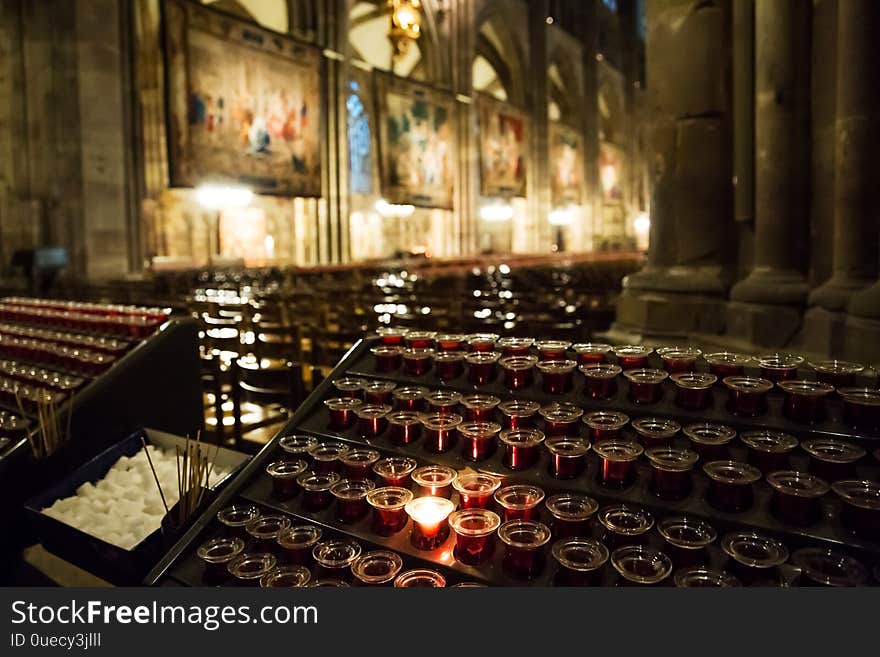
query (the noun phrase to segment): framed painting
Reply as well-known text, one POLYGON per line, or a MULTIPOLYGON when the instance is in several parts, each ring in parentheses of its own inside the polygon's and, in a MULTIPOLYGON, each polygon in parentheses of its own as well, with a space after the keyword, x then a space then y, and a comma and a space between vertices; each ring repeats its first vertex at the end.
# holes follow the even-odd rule
POLYGON ((551 122, 549 128, 551 185, 552 199, 554 205, 558 207, 569 205, 579 205, 582 201, 583 179, 583 146, 581 133, 573 128, 557 122, 551 122))
POLYGON ((375 72, 378 107, 382 192, 387 202, 452 210, 453 204, 455 153, 455 99, 450 94, 386 74, 375 72))
POLYGON ((321 162, 320 158, 322 53, 319 49, 187 0, 165 0, 163 6, 169 167, 171 186, 193 186, 206 181, 230 181, 250 186, 255 192, 288 196, 321 196, 321 162))
POLYGON ((528 148, 527 115, 511 105, 481 93, 477 97, 480 137, 481 194, 485 196, 526 196, 526 165, 528 148))

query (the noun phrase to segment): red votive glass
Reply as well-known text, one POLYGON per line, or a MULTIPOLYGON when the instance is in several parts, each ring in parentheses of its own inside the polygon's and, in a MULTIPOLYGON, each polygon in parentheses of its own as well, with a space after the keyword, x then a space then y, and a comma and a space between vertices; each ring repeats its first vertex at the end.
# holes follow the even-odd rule
POLYGON ((276 567, 277 561, 275 556, 269 553, 253 553, 243 554, 230 561, 227 565, 228 574, 233 577, 237 586, 259 586, 261 578, 270 572, 276 567))
POLYGON ((605 362, 608 353, 612 350, 611 344, 599 343, 579 343, 573 345, 572 348, 576 355, 576 359, 581 366, 586 366, 605 362))
POLYGON ((709 372, 715 375, 719 381, 732 376, 743 376, 745 373, 745 367, 753 361, 752 357, 747 355, 738 353, 737 352, 716 352, 704 355, 704 359, 707 363, 709 368, 709 372))
POLYGON ((368 405, 386 405, 390 406, 393 402, 393 391, 398 387, 396 383, 389 381, 372 380, 364 383, 364 402, 368 405))
POLYGON ((800 356, 788 353, 775 353, 760 356, 756 359, 760 368, 761 377, 774 383, 785 380, 797 379, 798 369, 804 362, 804 359, 800 356))
POLYGON ((675 385, 676 393, 676 403, 679 407, 689 410, 700 410, 709 406, 712 398, 711 391, 717 380, 716 376, 712 374, 692 372, 674 373, 670 378, 675 385))
POLYGON ((544 433, 548 436, 571 435, 577 435, 579 422, 584 413, 582 409, 569 403, 556 403, 554 402, 541 408, 539 412, 544 421, 544 433))
POLYGON ((843 503, 843 508, 841 514, 841 521, 846 528, 861 537, 872 540, 880 539, 880 484, 866 480, 841 480, 832 484, 833 491, 839 496, 843 503))
POLYGON ((657 349, 657 353, 660 357, 662 364, 662 368, 671 375, 679 373, 690 372, 695 369, 697 360, 702 354, 701 350, 691 347, 684 347, 674 346, 657 349))
POLYGON ((453 487, 459 494, 460 509, 488 508, 493 495, 500 487, 501 481, 498 477, 481 473, 466 473, 457 477, 453 483, 453 487))
POLYGON ((843 416, 848 425, 859 429, 876 431, 880 426, 880 390, 872 388, 844 388, 837 391, 843 401, 843 416))
POLYGON ((540 409, 540 404, 536 402, 523 400, 511 400, 499 404, 498 408, 501 413, 502 419, 502 426, 506 429, 535 428, 535 418, 540 409))
POLYGON ((434 357, 434 361, 435 373, 440 380, 446 382, 457 378, 463 374, 465 361, 463 352, 457 351, 445 351, 436 353, 434 357))
POLYGON ((534 368, 538 361, 537 357, 533 356, 512 356, 500 359, 499 363, 504 373, 504 381, 507 388, 514 390, 525 388, 531 386, 534 380, 534 368))
POLYGON ((260 586, 263 588, 299 588, 308 586, 311 579, 311 573, 307 568, 300 566, 285 566, 281 567, 277 567, 265 575, 260 580, 260 586))
POLYGON ((309 448, 309 454, 312 459, 314 472, 318 473, 341 472, 342 468, 341 458, 349 451, 349 447, 345 443, 334 441, 325 442, 317 444, 309 448))
POLYGON ((449 415, 456 414, 458 405, 461 403, 462 395, 457 392, 446 390, 430 392, 426 397, 429 407, 430 413, 449 415))
POLYGON ((477 394, 464 397, 461 401, 461 405, 464 410, 464 416, 467 421, 485 422, 494 420, 496 409, 501 401, 498 397, 491 395, 477 394))
POLYGON ((385 373, 395 372, 399 370, 402 364, 402 349, 397 346, 380 345, 382 346, 373 347, 371 351, 375 359, 375 368, 377 372, 385 373))
POLYGON ((388 421, 388 435, 389 439, 392 444, 401 446, 410 444, 419 438, 422 433, 421 415, 413 411, 399 411, 388 414, 386 417, 388 421))
POLYGON ((419 587, 423 587, 442 588, 446 586, 446 579, 438 572, 426 569, 414 569, 400 574, 394 581, 394 587, 398 588, 419 587))
POLYGON ((197 555, 205 564, 205 569, 203 577, 206 583, 217 584, 225 580, 229 576, 228 567, 229 563, 240 556, 244 551, 245 543, 242 539, 234 537, 232 538, 216 538, 208 541, 200 546, 197 551, 197 555))
POLYGON ((298 482, 304 491, 303 502, 304 507, 310 511, 319 511, 328 508, 333 500, 333 496, 330 490, 333 484, 340 480, 340 475, 335 472, 320 473, 318 472, 305 472, 298 478, 298 482))
POLYGON ((387 429, 388 423, 387 416, 392 410, 390 405, 376 404, 366 404, 354 410, 358 420, 358 431, 360 436, 365 439, 373 439, 378 437, 387 429))
POLYGON ((362 554, 351 565, 352 574, 356 583, 363 586, 391 586, 403 567, 403 560, 398 554, 385 550, 376 550, 362 554))
POLYGON ((365 497, 375 486, 372 481, 360 479, 359 480, 343 479, 332 485, 330 491, 335 498, 337 503, 336 519, 347 524, 355 522, 365 516, 369 507, 365 497))
POLYGON ((804 442, 800 445, 810 456, 808 471, 829 482, 854 478, 856 473, 856 463, 866 455, 866 450, 859 446, 851 443, 830 439, 812 439, 804 442))
POLYGON ((428 389, 420 386, 407 386, 396 388, 392 393, 393 402, 397 409, 403 411, 421 411, 425 410, 425 396, 429 393, 428 389))
POLYGON ((411 544, 419 550, 430 551, 437 549, 445 542, 449 535, 449 525, 447 520, 454 509, 453 502, 443 497, 425 496, 411 500, 405 507, 406 512, 412 521, 410 540, 411 544))
POLYGON ((544 491, 536 486, 524 484, 518 484, 500 488, 494 495, 494 500, 502 511, 504 523, 516 520, 538 520, 539 506, 544 499, 545 495, 544 491))
POLYGON ((834 387, 826 383, 803 380, 785 380, 777 384, 784 394, 783 413, 786 417, 796 422, 810 424, 818 422, 825 417, 825 399, 834 391, 834 387))
POLYGON ((654 524, 654 518, 648 511, 640 507, 623 504, 617 504, 600 509, 597 516, 598 523, 603 529, 602 542, 612 549, 624 545, 637 544, 644 541, 654 524))
POLYGON ((347 397, 328 399, 324 403, 328 410, 329 416, 329 427, 335 430, 343 430, 349 428, 354 422, 356 417, 354 413, 355 409, 363 405, 362 400, 347 397))
POLYGON ((409 348, 402 351, 404 371, 408 376, 421 376, 427 373, 431 369, 435 352, 433 349, 421 348, 409 348))
POLYGON ((673 420, 653 417, 636 419, 630 424, 638 436, 640 442, 645 448, 656 447, 669 446, 674 438, 679 432, 681 428, 679 424, 673 420))
POLYGON ((593 450, 599 458, 599 465, 597 473, 597 480, 604 486, 611 488, 625 488, 634 483, 637 477, 636 460, 643 452, 643 446, 630 441, 618 439, 611 439, 593 444, 593 450))
POLYGON ((217 519, 220 524, 224 526, 228 537, 235 538, 247 539, 248 535, 245 528, 248 523, 261 515, 260 509, 253 505, 236 504, 221 510, 217 513, 217 519))
POLYGON ((293 460, 302 460, 311 461, 311 457, 307 451, 318 442, 316 437, 304 434, 294 434, 279 438, 278 444, 283 453, 285 458, 293 460))
POLYGON ((828 360, 809 363, 810 367, 815 371, 817 380, 820 382, 826 383, 836 388, 850 387, 855 385, 857 376, 865 371, 865 366, 861 364, 839 360, 828 360))
POLYGON ((405 509, 406 504, 413 500, 413 495, 411 491, 405 488, 392 486, 379 487, 368 492, 366 498, 367 502, 372 508, 372 531, 382 536, 390 536, 402 530, 406 525, 408 518, 405 509))
POLYGON ((609 556, 609 551, 602 543, 594 539, 575 537, 559 540, 554 543, 551 549, 551 554, 559 566, 553 583, 558 586, 574 587, 579 586, 599 586, 601 579, 601 569, 608 560, 609 556))
POLYGON ((854 558, 842 552, 827 548, 810 547, 797 550, 792 554, 791 562, 801 570, 799 580, 802 586, 851 587, 863 586, 867 584, 868 578, 868 570, 864 565, 854 558))
POLYGON ((470 461, 483 461, 495 452, 498 431, 502 430, 500 424, 493 422, 462 422, 458 426, 463 458, 470 461))
POLYGON ((469 336, 467 341, 470 351, 475 352, 489 352, 494 351, 497 342, 499 338, 499 334, 489 333, 477 333, 469 336))
POLYGON ((338 539, 318 543, 313 549, 312 557, 317 565, 318 577, 322 579, 335 579, 350 583, 352 577, 351 566, 363 552, 360 544, 353 540, 347 539, 338 539))
POLYGON ((504 446, 503 463, 506 467, 512 470, 524 470, 530 468, 538 461, 540 454, 540 446, 545 438, 545 433, 535 429, 514 429, 502 431, 499 438, 504 446))
POLYGON ((286 460, 281 460, 270 463, 265 470, 272 480, 273 494, 277 499, 288 499, 295 496, 300 490, 299 484, 297 482, 297 477, 303 473, 308 467, 307 461, 299 460, 294 461, 286 460))
POLYGON ((536 367, 540 371, 542 380, 542 388, 545 393, 552 394, 563 394, 568 392, 572 389, 574 377, 573 373, 578 364, 573 360, 544 360, 537 363, 536 367))
POLYGON ((652 488, 655 494, 662 499, 671 500, 678 500, 683 499, 689 495, 692 489, 692 470, 699 457, 696 452, 668 447, 654 447, 644 451, 652 469, 652 488))
POLYGON ((454 334, 448 333, 446 334, 438 334, 435 338, 435 346, 438 351, 459 351, 464 349, 467 338, 467 336, 463 334, 454 334))
POLYGON ((290 520, 287 516, 279 515, 262 515, 249 522, 246 526, 246 530, 252 544, 252 548, 256 551, 265 552, 272 552, 276 545, 276 541, 279 534, 290 526, 290 520))
POLYGON ((672 563, 670 558, 660 551, 640 545, 628 545, 615 549, 611 556, 612 565, 619 575, 619 584, 625 586, 659 586, 668 578, 672 571, 672 563))
POLYGON ((764 474, 774 471, 788 469, 789 456, 798 444, 797 439, 788 434, 770 430, 757 430, 743 433, 739 439, 747 446, 748 450, 747 462, 756 467, 764 474))
POLYGON ((558 479, 572 479, 581 475, 586 468, 586 456, 590 448, 590 442, 581 438, 562 436, 557 436, 546 440, 545 444, 550 456, 549 473, 558 479))
POLYGON ((380 454, 377 450, 369 449, 359 448, 351 450, 339 458, 344 468, 346 476, 350 479, 355 480, 366 479, 370 478, 373 465, 380 459, 380 454))
POLYGON ((767 394, 773 387, 773 382, 767 379, 744 376, 725 377, 722 382, 728 391, 727 410, 736 415, 748 417, 754 417, 767 411, 767 394))
POLYGON ((436 332, 432 331, 420 331, 410 330, 405 336, 404 341, 407 347, 411 349, 425 349, 432 348, 435 342, 436 332))
POLYGON ((773 472, 767 475, 767 482, 773 489, 773 494, 771 498, 771 510, 778 518, 787 523, 804 526, 809 525, 816 521, 820 514, 819 499, 830 490, 830 486, 820 478, 810 474, 787 470, 773 472))
POLYGON ((457 472, 450 467, 438 465, 428 465, 413 470, 411 475, 413 483, 417 486, 417 496, 430 496, 447 498, 451 497, 453 483, 457 477, 457 472))
POLYGON ((503 561, 503 568, 510 576, 520 579, 532 579, 544 568, 545 559, 542 548, 548 543, 551 537, 550 529, 541 523, 527 520, 515 520, 501 524, 498 530, 498 536, 507 549, 503 561))
POLYGON ((628 399, 637 404, 652 404, 660 401, 663 395, 662 383, 668 378, 668 374, 663 370, 651 369, 633 369, 622 372, 628 383, 628 399))
POLYGON ((690 440, 691 447, 703 461, 724 460, 729 458, 729 444, 736 437, 736 432, 733 428, 726 425, 713 423, 700 423, 684 426, 683 431, 684 435, 690 440))
POLYGON ((566 352, 571 345, 571 342, 560 340, 539 340, 534 343, 538 351, 540 361, 553 361, 566 360, 566 352))
POLYGON ((421 416, 421 422, 423 427, 424 445, 427 450, 436 453, 442 453, 448 451, 455 443, 457 430, 462 421, 462 417, 456 414, 448 415, 433 413, 421 416))
POLYGON ((525 356, 529 355, 530 350, 534 343, 534 339, 530 338, 504 337, 498 340, 495 345, 495 348, 500 351, 503 357, 525 356))
POLYGON ((632 369, 642 369, 648 367, 650 353, 653 353, 653 349, 642 345, 621 345, 613 348, 612 351, 615 355, 617 359, 617 363, 624 371, 632 369))
POLYGON ((702 566, 695 566, 682 569, 678 571, 673 575, 676 588, 716 588, 737 587, 741 586, 740 580, 726 572, 716 570, 702 566))
POLYGON ((725 535, 721 541, 721 548, 729 559, 729 569, 747 586, 780 586, 782 579, 779 567, 788 560, 789 551, 781 542, 754 531, 741 531, 725 535))
POLYGON ((592 399, 609 399, 614 395, 617 389, 616 378, 622 371, 619 365, 604 363, 595 364, 581 365, 579 369, 585 378, 585 391, 587 396, 592 399))
POLYGON ((589 429, 589 436, 593 443, 601 442, 619 437, 621 429, 628 423, 630 418, 626 414, 616 411, 595 411, 585 415, 582 419, 589 429))
POLYGON ((313 525, 298 525, 287 528, 279 533, 276 540, 278 551, 283 562, 287 564, 309 566, 312 562, 312 551, 315 545, 320 541, 322 534, 321 528, 313 525))
POLYGON ((418 465, 414 459, 407 457, 390 457, 381 459, 374 464, 373 471, 379 478, 381 485, 388 487, 408 487, 412 484, 411 475, 418 465))
POLYGON ((598 509, 598 502, 588 496, 572 493, 563 493, 552 496, 545 501, 545 505, 552 518, 550 525, 554 538, 585 537, 589 535, 590 521, 598 509))
POLYGON ((383 344, 390 346, 397 346, 403 344, 404 339, 409 330, 402 327, 380 327, 376 329, 376 333, 380 336, 383 344))
POLYGON ((709 478, 709 485, 707 493, 707 500, 714 507, 722 511, 733 513, 741 512, 751 507, 753 503, 753 486, 761 477, 761 471, 757 468, 748 464, 730 460, 708 462, 703 465, 703 470, 709 478))
POLYGON ((664 550, 672 559, 677 568, 706 564, 710 561, 707 548, 716 540, 717 534, 714 528, 704 521, 696 518, 682 516, 667 518, 658 523, 657 528, 659 533, 665 542, 664 550))
POLYGON ((341 397, 349 397, 361 399, 363 395, 363 386, 366 383, 364 379, 348 377, 333 380, 332 384, 337 393, 341 397))
POLYGON ((449 523, 456 537, 456 544, 454 550, 454 556, 459 562, 469 565, 478 565, 487 561, 494 552, 494 533, 501 524, 499 516, 495 513, 489 510, 481 508, 469 508, 453 512, 449 518, 449 523))
POLYGON ((465 359, 468 365, 468 379, 470 383, 477 385, 484 385, 489 383, 495 379, 496 375, 496 365, 500 357, 500 353, 492 351, 477 351, 466 354, 465 359))

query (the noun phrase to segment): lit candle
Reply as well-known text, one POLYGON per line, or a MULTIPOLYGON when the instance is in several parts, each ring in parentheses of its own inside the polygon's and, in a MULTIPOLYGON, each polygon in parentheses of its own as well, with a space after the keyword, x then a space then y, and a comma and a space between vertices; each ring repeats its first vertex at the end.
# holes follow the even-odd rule
POLYGON ((454 504, 445 498, 427 496, 415 499, 406 504, 405 510, 413 521, 410 539, 413 546, 421 550, 434 550, 441 546, 449 536, 449 527, 446 521, 454 508, 454 504))

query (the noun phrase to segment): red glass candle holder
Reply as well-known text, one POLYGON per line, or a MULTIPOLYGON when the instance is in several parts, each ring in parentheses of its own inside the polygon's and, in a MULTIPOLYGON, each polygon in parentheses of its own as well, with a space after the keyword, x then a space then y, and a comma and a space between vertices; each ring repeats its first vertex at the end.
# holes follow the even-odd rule
POLYGON ((279 534, 290 526, 290 519, 286 516, 273 514, 271 515, 262 515, 249 522, 245 528, 254 550, 262 552, 272 552, 276 545, 276 541, 279 534))
POLYGON ((828 360, 809 363, 810 367, 815 371, 817 380, 837 388, 851 387, 855 385, 857 376, 865 371, 865 366, 857 363, 838 360, 828 360))
POLYGON ((669 446, 674 438, 679 432, 681 428, 679 424, 673 420, 661 418, 649 417, 635 420, 630 424, 636 433, 641 443, 645 448, 656 447, 669 446))
POLYGON ((553 582, 558 586, 574 587, 579 586, 599 586, 601 579, 601 569, 609 559, 609 551, 602 543, 594 539, 576 537, 559 540, 552 545, 551 554, 559 566, 553 582))
POLYGON ((404 342, 407 347, 411 349, 428 349, 433 347, 435 342, 436 332, 432 331, 411 330, 405 335, 404 342))
POLYGON ((690 440, 691 447, 703 461, 724 460, 729 458, 729 444, 736 437, 736 432, 733 428, 723 424, 707 423, 686 425, 683 430, 684 435, 690 440))
POLYGON ((785 433, 768 430, 757 430, 743 433, 740 438, 748 449, 747 462, 756 467, 764 474, 778 470, 788 469, 789 456, 798 444, 797 439, 785 433))
POLYGON ((461 403, 462 397, 460 393, 448 390, 430 392, 425 398, 428 403, 430 413, 449 415, 457 414, 457 406, 461 403))
POLYGON ((669 555, 677 567, 695 566, 708 563, 709 559, 708 548, 717 538, 717 533, 714 528, 703 520, 684 516, 667 518, 659 522, 657 526, 658 532, 665 541, 664 551, 669 555))
POLYGON ((457 477, 453 483, 453 487, 459 494, 460 509, 482 508, 488 508, 494 494, 500 487, 501 481, 498 477, 481 473, 466 473, 457 477))
POLYGON ((541 408, 539 412, 544 421, 544 433, 548 436, 573 435, 577 435, 579 422, 584 413, 583 410, 569 403, 551 403, 541 408))
POLYGON ((493 422, 462 422, 458 426, 463 458, 470 461, 482 461, 494 454, 498 434, 501 429, 500 424, 493 422))
POLYGON ((683 499, 689 495, 692 489, 692 470, 699 457, 696 452, 668 447, 654 447, 644 451, 652 469, 652 488, 655 494, 662 499, 671 500, 678 500, 683 499))
POLYGON ((573 387, 574 375, 574 371, 577 366, 576 360, 545 360, 537 362, 536 367, 540 371, 542 380, 542 388, 545 393, 557 395, 569 392, 573 387))
POLYGON ((774 383, 786 380, 797 379, 798 375, 798 368, 804 363, 804 359, 800 356, 794 354, 782 353, 777 353, 773 354, 768 354, 757 357, 757 361, 760 368, 761 377, 774 383))
POLYGON ((314 546, 312 555, 317 568, 317 576, 322 579, 337 579, 349 583, 352 579, 351 566, 363 552, 360 544, 353 540, 347 539, 337 539, 321 542, 314 546))
POLYGON ((496 375, 496 366, 500 356, 500 352, 488 351, 475 351, 465 355, 465 360, 468 366, 468 379, 470 383, 477 385, 486 385, 495 379, 496 375))
POLYGON ((420 386, 407 386, 396 388, 392 393, 393 402, 397 409, 403 411, 424 411, 426 406, 425 397, 428 393, 428 389, 420 386))
POLYGON ((481 508, 469 508, 453 512, 449 518, 449 524, 456 536, 456 544, 454 550, 454 556, 459 562, 469 565, 478 565, 486 562, 492 555, 494 551, 494 533, 501 524, 499 516, 494 512, 481 508))
POLYGON ((505 337, 498 340, 494 347, 501 352, 503 358, 529 355, 530 350, 535 341, 531 338, 527 338, 505 337))
POLYGON ((378 373, 389 373, 398 371, 401 367, 403 359, 401 347, 395 346, 382 345, 370 349, 375 359, 375 368, 378 373))
POLYGON ((773 384, 770 380, 759 378, 743 376, 736 376, 723 379, 723 383, 728 392, 727 410, 738 416, 753 417, 761 414, 767 411, 767 393, 772 389, 773 384))
POLYGON ((539 357, 539 361, 557 361, 566 360, 566 353, 571 344, 570 342, 561 340, 539 340, 535 342, 539 357))
POLYGON ((338 430, 344 430, 352 426, 356 418, 354 410, 364 404, 361 400, 347 397, 326 400, 324 403, 328 410, 329 416, 329 425, 331 429, 338 430))
POLYGON ((782 580, 779 567, 788 560, 789 552, 785 545, 774 539, 753 531, 741 531, 728 534, 723 537, 720 546, 729 559, 729 569, 747 586, 779 586, 782 580))
POLYGON ((428 496, 416 498, 406 504, 405 509, 412 522, 410 541, 413 546, 419 550, 430 551, 437 549, 445 542, 449 535, 449 526, 447 520, 454 509, 453 502, 443 497, 428 496))
POLYGON ((719 381, 732 376, 741 376, 745 375, 745 367, 751 364, 754 359, 750 356, 733 352, 716 352, 704 355, 704 359, 707 363, 709 368, 709 372, 715 375, 719 381))
POLYGON ((611 562, 619 577, 620 584, 627 586, 659 586, 668 578, 672 571, 672 563, 669 557, 660 551, 640 545, 626 545, 615 550, 611 555, 611 562))
POLYGON ((586 456, 590 448, 590 442, 581 438, 562 436, 557 436, 546 440, 545 444, 550 456, 549 473, 557 479, 572 479, 581 475, 586 470, 586 456))
POLYGON ((303 506, 310 511, 319 511, 328 508, 333 500, 333 496, 330 490, 333 484, 340 480, 340 475, 335 472, 320 473, 318 472, 305 472, 298 478, 298 482, 304 492, 303 501, 303 506))
POLYGON ((851 587, 865 586, 868 581, 868 569, 856 559, 840 551, 827 548, 813 547, 798 549, 791 556, 792 563, 801 570, 799 580, 802 586, 851 587))
POLYGON ((842 500, 843 506, 840 518, 843 524, 848 530, 861 537, 872 540, 880 539, 880 484, 866 480, 842 480, 833 483, 832 488, 836 495, 842 500))
POLYGON ((388 436, 391 443, 400 446, 407 445, 417 440, 421 437, 422 433, 421 414, 413 411, 399 411, 388 414, 386 417, 388 421, 388 436))
POLYGON ((349 479, 356 480, 367 479, 371 477, 373 465, 380 459, 380 453, 373 449, 358 448, 349 451, 340 457, 346 475, 349 479))
POLYGON ((880 426, 880 390, 871 388, 844 388, 837 391, 843 401, 843 416, 848 425, 859 429, 876 431, 880 426))
POLYGON ((505 546, 506 551, 502 564, 505 571, 512 577, 520 579, 532 579, 540 573, 544 567, 545 559, 542 548, 549 542, 551 535, 550 529, 541 523, 527 520, 514 520, 502 524, 498 530, 498 537, 505 546))
POLYGON ((768 483, 773 489, 773 494, 771 500, 771 509, 778 518, 787 523, 804 526, 812 524, 819 516, 819 499, 830 490, 830 486, 820 478, 810 474, 793 471, 778 471, 768 474, 766 478, 768 483))
POLYGON ((676 588, 720 588, 737 587, 741 586, 740 580, 726 572, 716 570, 702 566, 694 566, 679 570, 673 575, 676 588))
POLYGON ((331 486, 330 491, 337 503, 336 519, 347 524, 356 522, 365 516, 369 508, 366 498, 368 493, 375 487, 372 481, 360 479, 356 480, 342 479, 331 486))
POLYGON ((278 444, 285 458, 293 460, 305 460, 309 462, 312 460, 307 451, 318 442, 316 437, 304 434, 292 434, 294 435, 283 436, 278 440, 278 444))
POLYGON ((516 520, 538 520, 539 506, 544 499, 545 495, 544 491, 536 486, 524 484, 518 484, 501 488, 493 494, 495 502, 502 511, 504 523, 516 520))
POLYGON ((468 344, 469 350, 473 352, 489 352, 494 351, 497 342, 500 336, 498 334, 490 333, 479 333, 468 336, 468 344))
POLYGON ((585 537, 589 535, 590 527, 590 521, 598 509, 598 502, 588 496, 571 493, 563 493, 552 496, 546 500, 545 506, 552 518, 550 525, 554 539, 574 537, 585 537))
POLYGON ((821 421, 825 415, 825 399, 834 391, 834 387, 825 383, 802 380, 785 380, 778 383, 779 388, 784 392, 783 414, 788 418, 796 422, 811 424, 821 421))
POLYGON ((322 528, 312 525, 297 525, 288 528, 279 533, 276 539, 279 553, 283 562, 289 564, 307 566, 312 563, 312 550, 322 538, 322 528))
POLYGON ((355 413, 358 420, 358 432, 361 437, 365 439, 373 439, 382 435, 387 428, 388 424, 387 416, 392 410, 390 405, 374 404, 366 404, 355 409, 355 413))
POLYGON ((299 588, 308 586, 311 579, 311 573, 307 568, 300 566, 285 566, 281 567, 277 567, 265 575, 260 580, 260 586, 263 588, 299 588))
POLYGON ((363 387, 364 393, 364 402, 368 405, 385 405, 390 406, 393 402, 393 392, 396 388, 397 384, 391 381, 372 380, 365 383, 363 387))
POLYGON ((812 439, 801 443, 802 448, 808 453, 810 458, 808 471, 813 474, 827 481, 832 482, 844 479, 851 479, 855 477, 857 462, 866 456, 866 451, 861 447, 851 443, 829 439, 812 439))
POLYGON ((408 332, 408 329, 401 327, 380 327, 376 329, 376 333, 380 336, 382 343, 389 346, 397 346, 402 345, 405 337, 408 332))
POLYGON ((295 496, 300 490, 297 479, 308 467, 308 464, 302 460, 291 461, 287 460, 271 462, 266 468, 266 472, 272 478, 273 495, 279 499, 288 499, 295 496))
POLYGON ((599 343, 580 343, 572 345, 572 349, 576 355, 576 359, 580 366, 587 366, 597 364, 604 363, 608 354, 612 348, 611 344, 599 343))
POLYGON ((620 366, 612 364, 590 364, 586 365, 581 365, 579 369, 585 378, 585 391, 587 396, 592 399, 610 399, 615 393, 617 389, 616 378, 622 371, 620 366))
POLYGON ((624 545, 642 543, 654 525, 654 518, 648 511, 640 507, 623 504, 617 504, 600 509, 597 518, 599 524, 602 528, 602 542, 612 549, 624 545))
POLYGON ((453 483, 457 477, 457 472, 450 467, 438 465, 431 465, 418 468, 413 471, 411 475, 413 483, 417 486, 417 496, 430 496, 448 498, 451 496, 453 483))
POLYGON ((426 569, 417 569, 415 570, 410 570, 400 574, 394 581, 394 587, 398 588, 419 587, 423 587, 442 588, 446 586, 446 579, 438 572, 426 569))
POLYGON ((435 345, 438 351, 460 351, 464 349, 467 340, 467 336, 463 334, 456 334, 448 333, 446 334, 438 334, 435 338, 435 345))
POLYGON ((411 475, 418 465, 414 459, 407 457, 390 457, 381 459, 374 464, 373 471, 379 479, 382 486, 389 487, 408 487, 412 484, 411 475))
POLYGON ((670 375, 694 371, 696 367, 696 361, 702 354, 702 350, 691 347, 682 347, 674 346, 657 349, 657 353, 660 357, 662 364, 662 368, 670 375))
POLYGON ((703 466, 703 470, 709 478, 709 485, 707 493, 707 501, 716 509, 730 513, 737 513, 746 510, 752 506, 754 498, 753 493, 753 486, 761 477, 761 471, 754 466, 735 461, 728 460, 707 462, 703 466))
POLYGON ((545 433, 535 429, 514 429, 501 431, 500 439, 504 446, 503 463, 506 467, 512 470, 525 470, 531 467, 538 461, 540 454, 540 446, 545 438, 545 433))
POLYGON ((313 465, 313 470, 317 473, 341 472, 342 468, 340 459, 349 451, 349 447, 345 443, 334 441, 322 442, 311 447, 308 452, 312 459, 313 465))
POLYGON ((464 397, 460 403, 464 409, 464 416, 467 421, 483 422, 494 421, 496 409, 501 401, 498 397, 491 395, 477 394, 464 397))
POLYGON ((234 537, 232 538, 215 538, 199 546, 197 556, 206 564, 203 577, 207 584, 217 584, 224 581, 228 576, 228 565, 243 553, 246 543, 240 538, 234 537))
POLYGON ((676 393, 676 403, 679 407, 689 410, 699 410, 709 407, 712 398, 711 391, 718 378, 712 374, 692 372, 674 373, 670 378, 675 385, 676 393))
POLYGON ((367 502, 372 509, 372 530, 377 534, 383 536, 390 536, 402 530, 406 525, 408 518, 405 507, 414 497, 411 491, 405 488, 394 486, 385 486, 380 488, 376 488, 368 492, 366 498, 367 502))
POLYGON ((227 568, 228 574, 234 579, 236 586, 258 586, 262 577, 270 572, 276 567, 277 561, 276 557, 269 553, 258 552, 240 555, 228 563, 227 568))
POLYGON ((403 350, 402 354, 404 371, 408 376, 421 376, 427 373, 432 368, 435 351, 432 349, 422 348, 420 349, 410 348, 403 350))
POLYGON ((604 486, 611 488, 624 488, 633 484, 637 477, 636 460, 643 452, 642 446, 634 442, 617 439, 612 439, 593 444, 593 449, 599 460, 599 465, 597 473, 597 480, 604 486))
POLYGON ((617 359, 617 363, 624 371, 632 369, 643 369, 649 367, 649 356, 653 353, 654 349, 640 345, 622 345, 620 346, 615 346, 612 350, 617 359))
POLYGON ((499 404, 498 408, 501 413, 502 419, 502 426, 506 429, 535 428, 535 420, 540 408, 540 404, 536 402, 523 400, 511 400, 499 404))
POLYGON ((351 564, 352 574, 356 583, 363 586, 392 586, 395 579, 403 568, 403 560, 398 554, 385 550, 376 550, 362 554, 351 564))
POLYGON ((596 443, 620 437, 620 433, 623 427, 628 423, 630 419, 626 414, 615 411, 597 411, 586 414, 582 419, 589 429, 589 436, 592 442, 596 443))
POLYGON ((443 453, 452 448, 456 439, 456 432, 462 421, 462 417, 456 414, 448 415, 433 413, 421 416, 424 438, 423 443, 427 450, 436 453, 443 453))
POLYGON ((227 537, 247 539, 248 535, 245 528, 248 523, 261 515, 260 509, 253 505, 237 504, 220 510, 217 514, 217 520, 226 530, 227 537))
POLYGON ((339 397, 350 397, 358 399, 362 399, 363 395, 363 386, 366 383, 364 379, 348 377, 333 380, 332 384, 339 397))
POLYGON ((435 354, 434 359, 435 373, 440 380, 446 382, 456 379, 464 373, 465 353, 458 351, 444 351, 435 354))
POLYGON ((624 376, 628 382, 628 398, 635 404, 651 404, 659 402, 663 396, 662 383, 669 377, 665 371, 654 369, 633 369, 623 371, 624 376))
POLYGON ((533 356, 512 356, 500 359, 499 363, 504 373, 504 378, 505 386, 512 390, 517 390, 529 387, 534 381, 534 368, 538 361, 537 357, 533 356))

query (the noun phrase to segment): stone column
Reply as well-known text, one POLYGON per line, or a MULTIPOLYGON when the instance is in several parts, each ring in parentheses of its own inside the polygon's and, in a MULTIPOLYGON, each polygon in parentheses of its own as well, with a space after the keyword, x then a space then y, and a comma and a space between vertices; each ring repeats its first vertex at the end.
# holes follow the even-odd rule
POLYGON ((526 88, 526 103, 533 119, 530 132, 531 150, 527 180, 527 194, 531 218, 531 228, 535 233, 530 241, 531 248, 535 250, 542 244, 541 237, 548 224, 547 218, 551 207, 550 176, 548 156, 549 140, 547 113, 548 109, 547 88, 548 42, 546 18, 548 14, 548 0, 535 0, 528 3, 528 40, 529 64, 528 77, 529 83, 526 88))

